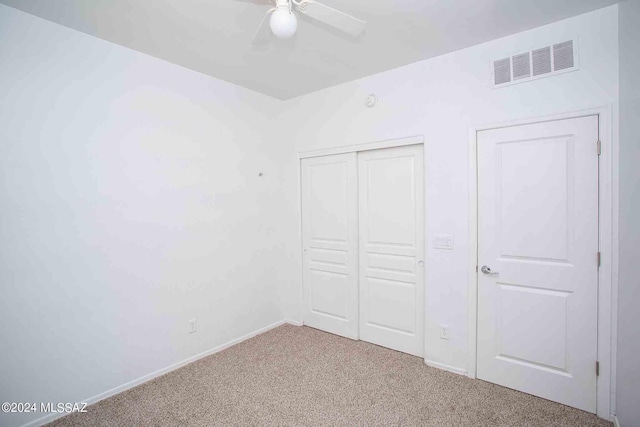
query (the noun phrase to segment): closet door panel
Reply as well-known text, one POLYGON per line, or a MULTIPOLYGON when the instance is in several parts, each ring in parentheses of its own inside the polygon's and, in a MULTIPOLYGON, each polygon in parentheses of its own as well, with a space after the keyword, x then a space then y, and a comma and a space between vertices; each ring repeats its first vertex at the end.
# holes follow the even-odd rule
POLYGON ((357 154, 345 154, 306 159, 302 160, 303 279, 304 295, 303 321, 305 325, 350 338, 358 340, 358 274, 357 237, 358 229, 357 182, 357 154))
POLYGON ((421 145, 360 152, 358 156, 360 282, 360 339, 418 356, 423 356, 424 290, 424 191, 423 150, 421 145))

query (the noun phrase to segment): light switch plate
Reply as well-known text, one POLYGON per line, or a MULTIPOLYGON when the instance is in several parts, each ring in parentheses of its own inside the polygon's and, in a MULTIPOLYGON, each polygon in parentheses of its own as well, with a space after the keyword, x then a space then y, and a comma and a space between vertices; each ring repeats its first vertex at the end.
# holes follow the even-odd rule
POLYGON ((439 234, 434 236, 434 248, 438 249, 442 249, 453 250, 454 246, 454 239, 453 235, 445 234, 439 234))

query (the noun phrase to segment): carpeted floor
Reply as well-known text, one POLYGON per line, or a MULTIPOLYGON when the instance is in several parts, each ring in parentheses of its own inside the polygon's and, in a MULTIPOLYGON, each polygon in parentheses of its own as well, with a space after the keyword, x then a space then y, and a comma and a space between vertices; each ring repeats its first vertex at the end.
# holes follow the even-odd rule
POLYGON ((309 328, 285 325, 91 406, 85 414, 73 414, 53 422, 50 426, 258 426, 514 426, 611 426, 611 424, 588 413, 485 382, 471 379, 426 366, 422 359, 363 342, 357 342, 309 328))

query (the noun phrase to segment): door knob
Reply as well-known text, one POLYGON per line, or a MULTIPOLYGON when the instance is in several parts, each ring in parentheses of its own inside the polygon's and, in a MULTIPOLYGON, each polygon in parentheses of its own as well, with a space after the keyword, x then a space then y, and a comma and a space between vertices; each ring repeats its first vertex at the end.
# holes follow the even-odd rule
POLYGON ((496 272, 492 272, 490 268, 488 266, 484 265, 481 268, 481 272, 488 275, 497 275, 500 273, 496 272))
POLYGON ((424 266, 424 261, 420 260, 418 263, 419 266, 422 267, 424 266))

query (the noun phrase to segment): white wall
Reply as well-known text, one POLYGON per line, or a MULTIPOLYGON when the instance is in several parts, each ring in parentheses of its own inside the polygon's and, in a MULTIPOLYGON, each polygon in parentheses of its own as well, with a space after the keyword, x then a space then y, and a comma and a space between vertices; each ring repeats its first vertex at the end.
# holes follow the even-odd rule
MULTIPOLYGON (((426 294, 426 359, 462 370, 466 370, 468 361, 467 292, 469 274, 468 137, 469 127, 610 105, 616 114, 618 78, 618 38, 617 5, 604 9, 522 33, 362 79, 288 101, 283 117, 298 152, 425 134, 426 200, 426 294), (494 90, 490 88, 490 64, 492 60, 577 37, 579 41, 581 70, 570 73, 494 90), (452 251, 434 249, 430 237, 438 233, 454 234, 456 248, 452 251), (375 108, 367 109, 363 104, 368 93, 376 93, 380 102, 375 108), (450 341, 439 340, 439 323, 450 326, 450 341)), ((300 269, 298 216, 290 218, 288 257, 296 268, 283 284, 283 295, 289 296, 285 317, 300 319, 300 269)), ((286 181, 291 211, 298 210, 297 161, 292 154, 286 181)))
MULTIPOLYGON (((279 173, 287 147, 273 144, 272 114, 278 101, 0 5, 0 290, 0 402, 79 402, 283 319, 277 289, 282 244, 273 241, 281 232, 282 189, 279 173), (188 318, 198 319, 198 333, 187 335, 188 318)), ((19 425, 43 415, 0 415, 0 426, 19 425)))
POLYGON ((640 2, 630 0, 620 4, 620 186, 619 227, 620 231, 619 254, 619 274, 617 376, 617 395, 616 413, 621 425, 625 427, 640 425, 640 370, 638 363, 640 352, 640 316, 637 305, 640 300, 640 149, 640 50, 637 46, 640 42, 640 2))

